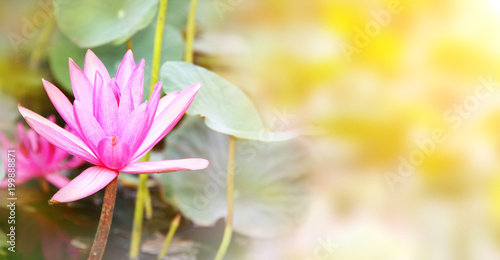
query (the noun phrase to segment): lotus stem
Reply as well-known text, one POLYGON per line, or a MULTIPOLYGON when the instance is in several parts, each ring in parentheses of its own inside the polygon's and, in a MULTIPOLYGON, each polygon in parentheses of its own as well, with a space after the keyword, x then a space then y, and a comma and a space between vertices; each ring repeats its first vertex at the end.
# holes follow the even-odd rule
POLYGON ((215 260, 222 260, 224 257, 230 244, 232 235, 233 221, 234 187, 234 167, 235 149, 236 137, 230 135, 228 156, 227 173, 227 209, 228 211, 226 220, 226 224, 221 244, 216 255, 215 260))
POLYGON ((102 259, 106 246, 111 225, 112 221, 114 208, 116 199, 117 183, 117 178, 116 178, 108 184, 105 189, 105 193, 103 203, 100 219, 94 242, 89 255, 89 260, 98 260, 102 259))
POLYGON ((43 192, 48 193, 50 192, 50 186, 48 182, 48 181, 43 178, 40 178, 40 186, 43 192))
POLYGON ((178 227, 181 221, 181 214, 177 214, 173 219, 171 222, 164 244, 160 253, 157 258, 159 260, 163 259, 166 255, 171 242, 178 227))
POLYGON ((132 229, 131 246, 129 251, 129 255, 130 259, 138 259, 139 255, 140 248, 140 244, 142 232, 143 217, 144 203, 144 188, 147 187, 147 177, 144 173, 139 176, 139 183, 134 213, 133 225, 132 229))
POLYGON ((161 56, 163 36, 167 12, 168 0, 161 0, 157 18, 154 43, 153 51, 152 70, 150 85, 150 89, 149 94, 152 95, 154 85, 157 83, 159 76, 159 72, 161 60, 161 56))
POLYGON ((193 44, 195 35, 196 25, 196 12, 197 8, 198 0, 191 0, 190 9, 187 22, 186 31, 186 42, 185 53, 184 57, 186 62, 193 63, 193 44))
POLYGON ((127 50, 132 50, 133 48, 132 42, 132 38, 129 38, 126 42, 126 46, 127 50))
MULTIPOLYGON (((130 259, 138 259, 142 232, 144 205, 146 205, 146 213, 148 218, 152 217, 152 209, 150 196, 148 187, 147 186, 147 175, 141 174, 139 177, 139 185, 137 193, 136 204, 134 214, 133 226, 129 254, 130 259)), ((159 71, 161 59, 161 54, 163 35, 165 21, 167 12, 168 0, 161 0, 158 12, 157 19, 154 43, 153 52, 152 71, 149 90, 149 97, 151 97, 154 87, 159 77, 159 71)), ((147 162, 149 159, 149 152, 142 158, 147 162)))
POLYGON ((146 219, 151 219, 153 215, 153 211, 152 204, 149 187, 147 185, 147 175, 145 174, 141 174, 146 176, 146 186, 144 189, 144 207, 145 215, 146 219))
POLYGON ((46 24, 40 33, 40 35, 33 51, 31 54, 29 63, 31 68, 33 69, 37 69, 39 65, 41 59, 46 49, 54 28, 55 24, 55 20, 52 16, 47 22, 46 24))

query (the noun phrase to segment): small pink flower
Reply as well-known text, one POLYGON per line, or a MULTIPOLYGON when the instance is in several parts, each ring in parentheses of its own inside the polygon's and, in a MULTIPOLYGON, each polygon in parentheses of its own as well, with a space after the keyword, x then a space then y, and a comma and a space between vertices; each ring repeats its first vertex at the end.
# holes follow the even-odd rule
POLYGON ((143 102, 144 59, 136 65, 131 51, 127 52, 120 65, 115 77, 111 78, 106 68, 93 52, 87 50, 83 72, 70 58, 69 63, 70 78, 75 100, 73 105, 60 90, 49 82, 42 80, 47 93, 58 112, 76 134, 71 133, 26 108, 19 106, 19 110, 30 126, 42 136, 57 147, 96 165, 87 169, 56 193, 50 201, 56 203, 74 201, 88 196, 100 190, 117 177, 120 172, 139 174, 204 169, 209 165, 206 159, 186 159, 162 161, 138 162, 153 146, 166 136, 181 118, 193 100, 202 84, 195 84, 180 92, 171 93, 160 99, 161 91, 161 81, 155 85, 150 100, 143 102))
MULTIPOLYGON (((56 187, 61 188, 70 182, 68 178, 61 174, 62 171, 76 167, 82 164, 84 161, 77 157, 68 160, 69 154, 51 144, 44 138, 40 136, 30 128, 26 131, 22 123, 18 123, 17 128, 17 140, 16 144, 12 144, 7 137, 0 133, 0 150, 4 165, 7 169, 7 159, 8 149, 15 149, 14 155, 16 162, 16 173, 15 177, 16 185, 20 185, 33 178, 44 178, 56 187)), ((5 179, 0 183, 2 188, 7 186, 9 180, 5 179)), ((55 117, 51 116, 49 120, 55 123, 55 117)))

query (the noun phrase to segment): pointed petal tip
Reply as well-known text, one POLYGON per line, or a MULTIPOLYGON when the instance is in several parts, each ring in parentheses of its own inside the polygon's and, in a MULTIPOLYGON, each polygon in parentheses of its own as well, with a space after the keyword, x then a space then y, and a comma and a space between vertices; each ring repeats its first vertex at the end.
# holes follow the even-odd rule
POLYGON ((153 90, 154 91, 159 91, 157 90, 158 88, 160 92, 161 91, 162 83, 163 82, 159 81, 154 85, 153 90))
POLYGON ((43 117, 29 110, 19 106, 19 110, 30 127, 43 137, 49 142, 70 154, 81 157, 90 162, 94 164, 99 164, 99 162, 95 156, 92 152, 87 146, 80 138, 57 125, 43 117))
MULTIPOLYGON (((31 113, 35 113, 24 107, 20 105, 18 105, 19 112, 20 112, 22 116, 26 121, 32 128, 30 120, 35 120, 28 115, 31 113)), ((33 114, 32 115, 33 117, 33 114)))
POLYGON ((51 199, 51 200, 48 201, 49 206, 50 205, 60 204, 62 203, 56 200, 51 199))
POLYGON ((195 159, 197 160, 196 164, 193 164, 191 170, 201 170, 205 169, 209 166, 209 162, 208 160, 199 158, 200 159, 195 159))
MULTIPOLYGON (((31 128, 30 120, 34 120, 30 117, 29 118, 29 114, 33 114, 35 113, 19 104, 18 105, 18 109, 22 116, 26 121, 31 128)), ((36 115, 38 115, 37 113, 36 115)))
POLYGON ((205 159, 201 158, 188 158, 184 159, 180 159, 183 160, 191 162, 190 165, 190 169, 193 170, 201 170, 207 168, 209 165, 209 161, 205 159))
POLYGON ((161 161, 157 161, 137 162, 129 164, 120 170, 120 172, 123 172, 135 174, 142 174, 163 173, 177 171, 184 171, 201 170, 207 168, 209 164, 208 160, 199 158, 186 158, 188 159, 167 160, 161 161))
POLYGON ((124 57, 123 61, 122 59, 122 64, 127 61, 128 61, 134 66, 136 66, 134 57, 133 52, 131 49, 128 49, 125 54, 124 57))
POLYGON ((45 90, 48 91, 48 89, 51 90, 49 89, 57 88, 54 84, 49 81, 48 81, 43 78, 40 80, 42 80, 42 84, 45 90))
POLYGON ((69 68, 70 77, 71 75, 73 70, 77 69, 77 68, 81 70, 81 69, 72 58, 69 58, 68 62, 69 68))
POLYGON ((88 55, 91 55, 96 56, 94 52, 90 49, 87 49, 86 54, 86 59, 88 55))
POLYGON ((45 89, 47 90, 47 88, 54 87, 55 87, 51 82, 46 80, 43 78, 42 79, 42 83, 45 89))
POLYGON ((193 91, 197 92, 201 89, 202 83, 200 82, 198 83, 196 83, 190 86, 191 87, 188 87, 193 89, 193 91))
POLYGON ((144 70, 145 66, 145 59, 141 59, 134 69, 134 72, 137 68, 141 68, 139 69, 144 70))
POLYGON ((20 104, 18 104, 18 109, 21 114, 23 118, 26 118, 26 114, 25 116, 27 109, 25 108, 20 104))
POLYGON ((210 162, 209 161, 205 159, 200 159, 203 161, 202 166, 203 168, 201 169, 203 169, 207 168, 210 164, 210 162))

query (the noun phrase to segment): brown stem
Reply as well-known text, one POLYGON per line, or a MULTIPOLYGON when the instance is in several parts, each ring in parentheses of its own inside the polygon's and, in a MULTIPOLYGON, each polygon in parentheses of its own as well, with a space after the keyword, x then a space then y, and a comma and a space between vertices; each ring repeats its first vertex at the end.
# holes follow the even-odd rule
POLYGON ((50 192, 50 186, 48 182, 48 181, 43 178, 40 178, 40 182, 41 190, 42 188, 43 192, 48 193, 50 192))
POLYGON ((91 249, 90 254, 88 258, 90 260, 98 260, 102 259, 105 249, 111 225, 115 203, 116 198, 117 182, 117 178, 116 178, 106 186, 102 209, 99 223, 97 231, 92 248, 91 249))
POLYGON ((128 50, 132 50, 133 47, 131 38, 129 38, 126 42, 126 46, 128 50))

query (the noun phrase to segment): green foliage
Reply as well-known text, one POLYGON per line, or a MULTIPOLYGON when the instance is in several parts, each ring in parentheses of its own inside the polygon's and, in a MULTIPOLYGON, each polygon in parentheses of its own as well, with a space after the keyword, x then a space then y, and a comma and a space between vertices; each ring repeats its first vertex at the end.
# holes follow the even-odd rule
POLYGON ((178 29, 180 30, 184 30, 185 29, 188 13, 189 11, 190 1, 186 0, 169 0, 168 3, 166 19, 166 24, 169 25, 173 26, 178 29))
POLYGON ((58 26, 64 34, 68 36, 71 41, 83 48, 87 48, 99 46, 111 42, 118 44, 125 42, 130 37, 140 30, 147 26, 153 19, 157 10, 158 4, 158 0, 144 0, 140 1, 130 0, 74 0, 70 1, 54 1, 55 7, 55 15, 58 26))
POLYGON ((0 260, 5 260, 7 259, 9 243, 8 245, 7 240, 8 242, 6 234, 7 233, 9 232, 4 232, 1 228, 0 230, 0 260))
POLYGON ((200 82, 203 84, 201 89, 187 112, 189 115, 200 115, 205 118, 205 122, 207 126, 216 131, 242 139, 246 139, 264 141, 281 141, 290 139, 298 135, 294 132, 270 132, 265 126, 256 108, 252 102, 244 92, 236 86, 214 73, 204 68, 185 62, 167 62, 162 65, 160 73, 161 80, 166 93, 174 91, 180 91, 193 84, 200 82))
MULTIPOLYGON (((265 142, 240 140, 236 142, 235 163, 234 220, 234 230, 239 233, 250 236, 259 237, 267 237, 283 233, 298 224, 302 218, 309 203, 310 195, 306 176, 310 168, 310 165, 305 148, 296 141, 276 142, 265 142)), ((174 199, 167 197, 172 200, 185 216, 200 225, 211 225, 227 215, 226 202, 226 171, 229 136, 209 130, 198 117, 189 117, 182 122, 179 128, 170 134, 167 139, 167 148, 164 154, 164 159, 171 159, 195 157, 204 158, 210 160, 210 165, 206 170, 155 175, 161 179, 165 189, 173 189, 174 199)))

